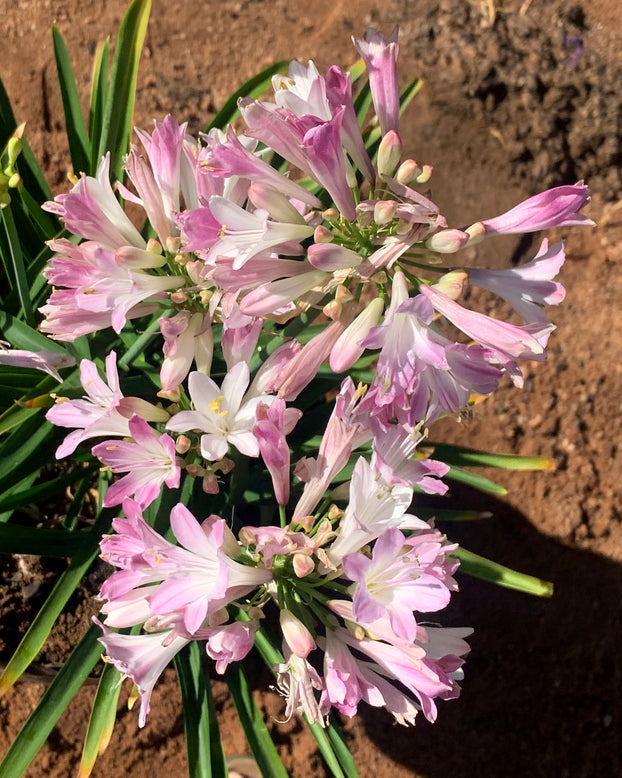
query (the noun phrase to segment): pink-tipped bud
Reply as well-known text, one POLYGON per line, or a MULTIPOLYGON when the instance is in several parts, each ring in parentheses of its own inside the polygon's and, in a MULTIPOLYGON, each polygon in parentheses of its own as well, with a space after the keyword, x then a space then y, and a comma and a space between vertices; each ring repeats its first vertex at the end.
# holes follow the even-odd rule
POLYGON ((469 226, 466 230, 466 232, 469 236, 468 244, 473 245, 482 241, 486 235, 486 230, 484 225, 481 221, 473 224, 469 226))
POLYGON ((192 444, 191 440, 186 435, 180 434, 177 438, 175 442, 175 449, 178 454, 182 455, 186 454, 189 450, 192 444))
POLYGON ((400 161, 402 150, 402 143, 398 133, 394 130, 390 130, 382 139, 378 151, 378 172, 380 176, 393 176, 400 161))
POLYGON ((172 302, 178 305, 184 304, 188 299, 186 294, 182 290, 178 290, 170 294, 171 303, 172 302))
POLYGON ((374 207, 374 220, 376 224, 381 226, 389 223, 393 220, 398 203, 394 201, 387 201, 383 200, 376 203, 374 207))
POLYGON ((121 246, 116 250, 115 255, 116 260, 123 266, 133 269, 138 269, 155 268, 163 266, 166 262, 166 258, 159 252, 146 250, 132 246, 121 246))
POLYGON ((287 223, 300 224, 305 224, 304 219, 300 213, 283 194, 272 187, 260 181, 255 181, 250 186, 248 190, 248 197, 255 207, 266 210, 276 220, 287 223))
POLYGON ((417 183, 423 184, 428 182, 432 176, 433 170, 433 166, 429 165, 422 165, 422 171, 416 178, 417 183))
POLYGON ((311 634, 305 625, 289 610, 281 610, 280 615, 280 624, 284 639, 286 643, 294 654, 299 657, 305 659, 311 651, 316 648, 316 644, 311 634))
POLYGON ((358 266, 362 262, 362 258, 357 252, 339 245, 331 243, 316 243, 309 246, 307 253, 309 262, 316 268, 325 272, 333 272, 347 268, 358 266))
POLYGON ((469 240, 469 233, 456 229, 447 229, 436 233, 429 238, 425 244, 427 248, 442 254, 454 253, 466 245, 469 240))
POLYGON ((313 238, 315 243, 330 243, 333 241, 334 237, 333 233, 328 229, 322 225, 318 225, 315 229, 313 238))
POLYGON ((310 556, 303 554, 293 554, 293 568, 295 575, 299 578, 303 578, 313 572, 315 568, 315 564, 313 560, 310 556))
POLYGON ((417 178, 422 172, 422 168, 414 159, 408 159, 400 164, 395 177, 398 182, 405 185, 408 185, 417 180, 417 178))
POLYGON ((459 299, 463 293, 468 279, 468 274, 462 270, 455 270, 443 275, 434 286, 437 290, 441 292, 447 297, 455 301, 459 299))

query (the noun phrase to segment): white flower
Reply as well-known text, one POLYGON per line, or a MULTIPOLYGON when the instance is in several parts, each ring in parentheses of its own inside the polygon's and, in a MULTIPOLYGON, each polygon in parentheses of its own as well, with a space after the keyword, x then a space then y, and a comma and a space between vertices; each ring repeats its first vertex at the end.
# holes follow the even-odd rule
POLYGON ((167 424, 167 428, 179 432, 195 430, 205 433, 201 438, 201 453, 204 458, 210 461, 218 460, 225 456, 230 444, 243 454, 252 457, 260 456, 258 443, 252 431, 256 420, 256 407, 261 402, 269 405, 274 398, 268 395, 258 395, 244 402, 243 398, 249 383, 250 377, 248 365, 242 361, 232 367, 225 377, 220 388, 209 376, 199 372, 190 373, 188 383, 189 391, 195 410, 178 412, 167 424))

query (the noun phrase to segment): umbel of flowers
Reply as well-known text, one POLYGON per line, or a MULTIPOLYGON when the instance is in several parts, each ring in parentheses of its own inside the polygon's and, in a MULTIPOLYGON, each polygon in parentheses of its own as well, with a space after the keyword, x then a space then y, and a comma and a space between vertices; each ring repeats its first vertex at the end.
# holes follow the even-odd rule
POLYGON ((428 614, 443 610, 456 588, 454 546, 434 526, 409 512, 415 491, 445 493, 446 464, 426 458, 417 450, 430 425, 444 415, 459 416, 474 395, 491 394, 505 373, 520 387, 522 360, 541 360, 552 329, 543 306, 562 302, 565 290, 554 279, 564 260, 564 244, 543 242, 532 261, 507 271, 465 266, 459 250, 494 235, 592 223, 579 212, 589 199, 585 185, 561 186, 531 198, 506 213, 460 229, 450 228, 426 188, 433 169, 401 154, 396 38, 370 30, 354 44, 366 64, 376 120, 360 129, 349 75, 333 66, 322 76, 312 64, 291 63, 287 76, 274 77, 274 102, 244 99, 238 104, 247 129, 239 135, 230 127, 193 138, 170 116, 139 138, 124 161, 129 185, 110 184, 108 158, 103 158, 96 178, 82 176, 71 190, 46 205, 81 242, 57 239, 45 275, 54 290, 44 308, 43 332, 64 341, 111 327, 119 334, 134 319, 156 313, 163 347, 158 391, 151 398, 124 396, 113 351, 106 356, 106 380, 89 359, 80 364, 82 399, 59 398, 46 417, 55 424, 72 429, 56 453, 63 458, 87 441, 102 464, 121 476, 108 488, 103 505, 123 508, 101 545, 103 558, 117 569, 103 585, 103 641, 108 659, 134 681, 142 697, 139 723, 144 725, 153 686, 170 659, 190 641, 202 641, 218 672, 247 655, 263 622, 278 613, 284 659, 275 669, 288 716, 303 713, 313 722, 323 722, 331 707, 352 716, 361 701, 388 709, 400 724, 413 724, 419 710, 433 722, 437 699, 456 698, 470 629, 430 626, 428 614), (230 530, 231 516, 210 515, 209 497, 227 489, 244 461, 256 461, 270 476, 276 520, 230 530), (331 370, 339 391, 319 443, 293 464, 288 439, 302 416, 297 399, 331 370), (153 529, 142 514, 164 489, 178 487, 183 474, 200 480, 207 509, 198 517, 180 502, 171 510, 167 539, 153 529), (509 301, 523 324, 501 321, 466 307, 460 302, 469 283, 509 301), (139 232, 122 207, 114 192, 144 211, 148 228, 139 232), (374 367, 371 380, 357 384, 347 375, 362 358, 374 367), (141 624, 142 634, 116 632, 141 624), (349 484, 339 474, 352 467, 349 484))

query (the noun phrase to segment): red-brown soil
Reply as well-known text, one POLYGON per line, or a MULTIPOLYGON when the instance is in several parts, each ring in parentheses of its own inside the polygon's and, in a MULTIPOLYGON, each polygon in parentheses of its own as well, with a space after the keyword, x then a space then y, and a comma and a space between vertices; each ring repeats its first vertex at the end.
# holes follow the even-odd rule
MULTIPOLYGON (((583 6, 561 0, 361 0, 355 5, 338 0, 292 3, 279 0, 224 2, 189 0, 174 4, 154 0, 137 95, 136 124, 147 127, 170 111, 198 131, 239 83, 275 59, 292 58, 346 66, 354 57, 348 39, 373 24, 388 33, 399 22, 402 80, 421 75, 426 83, 402 123, 407 152, 435 166, 431 192, 454 227, 492 216, 545 187, 585 178, 596 196, 588 211, 599 227, 566 230, 568 260, 562 274, 567 300, 550 314, 557 325, 546 363, 529 366, 523 392, 506 387, 477 408, 473 421, 445 424, 443 435, 470 446, 552 457, 557 470, 535 474, 494 474, 510 491, 502 502, 463 492, 464 503, 494 511, 494 519, 443 528, 467 548, 556 583, 553 599, 540 600, 464 577, 447 621, 475 627, 461 700, 441 705, 438 723, 408 730, 392 724, 388 715, 368 708, 345 726, 363 778, 380 775, 444 778, 592 777, 620 775, 622 716, 621 610, 622 580, 622 411, 621 312, 622 207, 622 111, 619 98, 622 69, 622 6, 612 0, 592 0, 583 6)), ((68 163, 49 27, 56 22, 67 40, 85 102, 94 47, 107 33, 115 34, 127 4, 122 0, 16 0, 3 6, 1 76, 55 191, 63 190, 68 163)), ((155 690, 148 726, 138 731, 136 711, 128 712, 123 697, 114 738, 93 773, 100 778, 126 773, 136 778, 184 776, 186 760, 179 693, 171 670, 155 690)), ((92 685, 78 695, 26 775, 59 778, 75 774, 93 692, 92 685)), ((282 725, 282 700, 266 689, 270 676, 260 674, 256 696, 290 773, 297 778, 326 775, 311 738, 295 720, 282 725)), ((0 639, 13 646, 25 623, 16 611, 37 595, 35 561, 12 566, 5 559, 0 607, 11 632, 0 639)), ((22 682, 0 702, 0 752, 4 750, 43 692, 41 683, 22 682)), ((88 606, 73 603, 41 662, 53 663, 88 624, 88 606)), ((535 255, 536 242, 509 239, 486 243, 478 256, 500 267, 535 255)), ((222 683, 215 689, 227 755, 246 751, 244 737, 222 683)))

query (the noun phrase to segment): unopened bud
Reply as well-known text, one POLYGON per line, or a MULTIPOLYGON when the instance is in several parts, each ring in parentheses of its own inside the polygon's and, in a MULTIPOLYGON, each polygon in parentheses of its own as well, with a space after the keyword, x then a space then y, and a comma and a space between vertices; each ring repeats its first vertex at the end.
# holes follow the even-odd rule
POLYGON ((215 495, 219 493, 219 484, 217 475, 212 471, 207 471, 203 477, 202 484, 202 488, 204 493, 211 495, 215 495))
POLYGON ((339 212, 336 208, 332 207, 322 211, 322 218, 329 222, 338 222, 340 216, 339 212))
POLYGON ((311 651, 317 646, 311 634, 307 628, 291 611, 285 609, 280 611, 280 624, 284 639, 291 650, 295 655, 301 658, 306 658, 311 651))
POLYGON ((313 572, 315 568, 315 564, 313 560, 310 556, 303 554, 293 554, 293 568, 295 575, 299 578, 303 578, 313 572))
POLYGON ((205 473, 205 469, 201 465, 195 464, 189 464, 186 466, 186 470, 189 475, 194 478, 200 476, 202 477, 205 473))
POLYGON ((333 241, 334 236, 332 232, 328 229, 322 225, 319 225, 315 228, 313 238, 315 243, 325 244, 333 241))
POLYGON ((468 245, 473 245, 483 240, 486 234, 486 230, 484 224, 481 222, 476 222, 468 227, 465 231, 469 237, 468 241, 468 245))
POLYGON ((186 454, 189 450, 192 444, 192 442, 188 436, 181 434, 176 438, 175 444, 175 449, 178 454, 182 455, 186 454))
POLYGON ((422 165, 422 171, 416 178, 417 183, 424 184, 422 183, 427 183, 430 179, 432 175, 433 171, 433 166, 429 165, 422 165))
POLYGON ((415 181, 422 172, 422 168, 414 159, 408 159, 400 164, 395 177, 398 182, 405 185, 408 185, 415 181))
POLYGON ((436 233, 429 238, 425 244, 427 248, 442 254, 454 253, 466 245, 469 239, 469 235, 461 230, 455 229, 447 229, 436 233))
POLYGON ((181 305, 185 303, 188 299, 186 293, 181 290, 177 290, 177 291, 170 293, 170 300, 177 305, 181 305))
POLYGON ((378 172, 381 177, 386 175, 392 177, 400 161, 402 149, 402 143, 398 133, 391 129, 382 139, 378 151, 378 172))
POLYGON ((398 204, 397 202, 393 201, 382 200, 377 202, 374 207, 374 220, 377 225, 385 225, 391 222, 395 214, 398 204))
POLYGON ((458 300, 462 294, 467 283, 468 275, 464 270, 455 270, 443 275, 433 287, 453 300, 458 300))
POLYGON ((181 238, 177 237, 169 236, 166 240, 166 249, 168 253, 174 254, 178 253, 181 245, 181 238))

